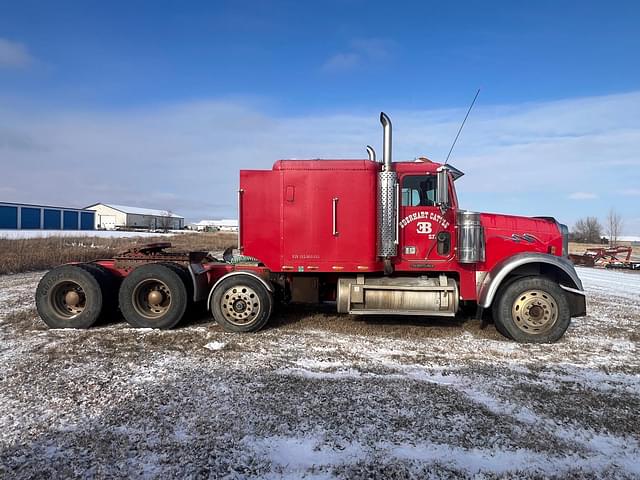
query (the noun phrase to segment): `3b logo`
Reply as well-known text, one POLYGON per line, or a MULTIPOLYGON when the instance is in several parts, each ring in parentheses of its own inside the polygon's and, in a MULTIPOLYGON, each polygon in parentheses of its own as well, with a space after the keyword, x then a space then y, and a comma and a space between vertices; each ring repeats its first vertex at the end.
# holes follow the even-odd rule
POLYGON ((422 234, 428 234, 432 233, 432 226, 431 222, 418 222, 417 225, 417 233, 422 234))

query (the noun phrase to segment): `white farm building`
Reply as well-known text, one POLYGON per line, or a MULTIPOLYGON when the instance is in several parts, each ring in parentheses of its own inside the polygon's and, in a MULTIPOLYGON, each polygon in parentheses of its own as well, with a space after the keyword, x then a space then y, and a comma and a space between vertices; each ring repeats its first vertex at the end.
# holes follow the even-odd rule
POLYGON ((214 230, 225 231, 238 232, 238 219, 222 219, 220 220, 202 220, 199 222, 192 224, 193 228, 199 231, 204 231, 214 229, 214 230))
POLYGON ((86 210, 92 210, 96 212, 95 217, 95 228, 105 230, 128 229, 171 230, 181 230, 184 226, 184 217, 175 214, 167 211, 119 205, 115 204, 99 203, 86 207, 86 210))

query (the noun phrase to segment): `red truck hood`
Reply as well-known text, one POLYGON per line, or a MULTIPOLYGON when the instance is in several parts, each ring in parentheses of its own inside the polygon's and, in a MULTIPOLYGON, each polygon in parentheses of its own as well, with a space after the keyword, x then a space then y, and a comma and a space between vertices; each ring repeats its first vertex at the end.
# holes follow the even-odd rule
POLYGON ((549 217, 544 218, 519 216, 501 214, 487 213, 481 213, 481 219, 483 226, 487 229, 508 230, 512 233, 519 234, 532 234, 537 233, 554 235, 559 236, 560 234, 556 221, 549 217))
POLYGON ((484 228, 487 257, 487 263, 491 263, 507 256, 525 252, 547 253, 559 256, 562 255, 562 235, 556 221, 551 218, 538 218, 488 213, 481 213, 481 221, 484 228))

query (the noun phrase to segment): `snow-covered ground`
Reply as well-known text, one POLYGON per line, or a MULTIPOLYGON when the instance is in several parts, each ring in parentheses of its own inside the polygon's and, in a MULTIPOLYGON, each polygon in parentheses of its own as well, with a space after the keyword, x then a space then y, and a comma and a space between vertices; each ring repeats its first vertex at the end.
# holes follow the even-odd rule
POLYGON ((0 477, 239 478, 634 478, 640 477, 640 355, 640 274, 579 269, 589 296, 589 316, 575 320, 564 338, 554 345, 520 345, 502 338, 492 326, 482 331, 477 321, 463 318, 451 322, 409 319, 356 319, 314 309, 287 309, 275 314, 272 328, 250 335, 228 334, 199 314, 174 331, 132 330, 119 320, 87 331, 47 330, 33 312, 32 295, 41 274, 21 274, 0 278, 0 477))
POLYGON ((11 239, 43 238, 52 237, 89 237, 112 238, 145 237, 171 236, 177 233, 182 233, 185 231, 177 231, 166 233, 140 232, 115 231, 101 230, 81 231, 75 230, 0 230, 0 238, 11 239))

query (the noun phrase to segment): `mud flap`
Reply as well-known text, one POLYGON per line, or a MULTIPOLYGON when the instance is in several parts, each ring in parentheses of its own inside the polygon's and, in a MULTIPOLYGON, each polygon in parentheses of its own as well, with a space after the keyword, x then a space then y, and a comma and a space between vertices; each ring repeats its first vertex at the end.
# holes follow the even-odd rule
POLYGON ((571 314, 571 317, 581 317, 586 316, 586 296, 584 291, 579 290, 560 284, 560 287, 566 292, 571 314))

